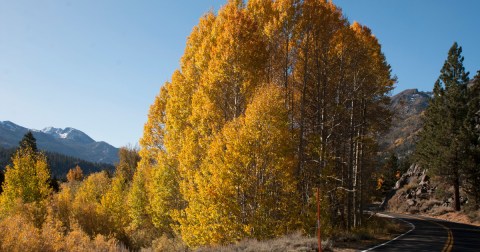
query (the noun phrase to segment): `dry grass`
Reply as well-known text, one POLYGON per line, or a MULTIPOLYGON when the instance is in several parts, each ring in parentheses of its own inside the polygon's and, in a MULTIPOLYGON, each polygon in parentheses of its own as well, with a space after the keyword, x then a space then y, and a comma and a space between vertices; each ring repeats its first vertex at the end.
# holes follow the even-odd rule
POLYGON ((431 214, 434 216, 438 216, 443 215, 447 213, 454 212, 454 209, 451 207, 439 206, 441 207, 437 207, 433 209, 432 208, 431 214))
POLYGON ((466 224, 478 226, 480 226, 480 210, 464 210, 460 212, 456 212, 451 209, 445 209, 441 212, 437 213, 437 215, 431 214, 424 214, 424 216, 432 217, 448 221, 466 224))
MULTIPOLYGON (((390 239, 408 230, 408 227, 403 223, 393 219, 380 218, 375 216, 371 217, 366 216, 366 224, 363 228, 356 229, 350 232, 342 232, 338 231, 333 233, 332 236, 322 242, 322 247, 323 251, 353 251, 370 247, 390 239)), ((300 233, 296 233, 270 240, 260 241, 252 239, 244 240, 236 244, 227 246, 207 247, 196 250, 198 252, 259 252, 302 251, 317 251, 317 241, 315 237, 309 237, 305 236, 300 233)))
POLYGON ((366 226, 362 229, 356 230, 351 234, 347 234, 342 237, 336 237, 335 242, 334 251, 340 251, 344 252, 349 251, 356 251, 365 249, 392 239, 397 236, 407 231, 409 227, 404 223, 397 220, 396 219, 382 218, 376 216, 372 216, 366 226))
POLYGON ((472 211, 467 214, 468 217, 470 222, 471 223, 475 225, 480 226, 480 210, 476 210, 478 211, 472 211))
MULTIPOLYGON (((200 252, 267 252, 296 251, 316 251, 318 247, 316 238, 312 237, 307 237, 298 232, 293 234, 288 235, 274 239, 262 241, 251 239, 244 240, 236 244, 227 246, 221 246, 205 248, 201 248, 195 251, 200 252)), ((322 241, 322 249, 325 251, 332 251, 332 243, 330 240, 322 241)))
POLYGON ((427 212, 431 210, 435 207, 437 207, 441 205, 442 203, 441 201, 434 199, 430 199, 426 201, 425 201, 420 208, 420 212, 427 212))
POLYGON ((405 204, 404 193, 406 194, 407 191, 402 189, 398 190, 396 194, 388 201, 388 205, 387 207, 389 211, 396 212, 406 212, 408 208, 408 206, 409 205, 405 204))

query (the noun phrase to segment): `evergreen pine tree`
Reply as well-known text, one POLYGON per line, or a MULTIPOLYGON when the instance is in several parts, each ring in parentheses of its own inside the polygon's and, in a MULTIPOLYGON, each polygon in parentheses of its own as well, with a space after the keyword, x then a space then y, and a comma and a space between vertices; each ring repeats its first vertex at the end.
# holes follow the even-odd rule
POLYGON ((385 161, 385 163, 383 166, 382 176, 380 181, 377 182, 382 182, 378 184, 379 188, 377 189, 381 189, 383 193, 385 193, 391 190, 391 188, 395 186, 395 181, 397 180, 396 175, 398 171, 399 173, 399 162, 398 158, 394 152, 391 152, 389 156, 385 161))
POLYGON ((19 143, 19 148, 22 149, 26 149, 27 145, 33 152, 37 152, 38 151, 36 143, 36 140, 31 131, 28 131, 19 143))
POLYGON ((434 87, 434 96, 426 112, 424 120, 424 129, 420 135, 421 139, 417 147, 416 155, 419 163, 424 167, 429 169, 432 173, 442 176, 446 181, 454 187, 454 210, 460 210, 460 194, 459 189, 462 164, 466 158, 466 143, 463 132, 464 130, 464 121, 467 113, 466 100, 466 96, 467 84, 469 80, 468 75, 463 66, 462 48, 455 42, 450 49, 440 75, 434 87))
POLYGON ((468 98, 467 104, 468 108, 467 117, 465 121, 465 137, 467 140, 468 145, 467 152, 468 157, 465 161, 465 167, 466 183, 465 187, 467 191, 473 198, 477 208, 480 207, 480 186, 480 71, 478 71, 472 83, 467 90, 468 98))

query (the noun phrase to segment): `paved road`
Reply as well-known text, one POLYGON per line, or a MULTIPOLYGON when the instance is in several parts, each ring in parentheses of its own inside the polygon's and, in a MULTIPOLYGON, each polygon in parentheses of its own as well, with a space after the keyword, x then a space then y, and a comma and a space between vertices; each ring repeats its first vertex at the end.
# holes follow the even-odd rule
POLYGON ((409 231, 405 234, 392 241, 386 243, 366 251, 413 251, 417 252, 422 251, 467 251, 480 251, 480 228, 475 226, 450 222, 441 220, 417 216, 396 214, 392 214, 388 213, 388 215, 401 219, 408 223, 411 227, 409 231))

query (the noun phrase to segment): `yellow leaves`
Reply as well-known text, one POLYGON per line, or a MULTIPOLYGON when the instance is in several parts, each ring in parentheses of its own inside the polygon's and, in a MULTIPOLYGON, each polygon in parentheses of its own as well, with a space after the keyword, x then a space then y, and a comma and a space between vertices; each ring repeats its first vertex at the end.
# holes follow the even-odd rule
POLYGON ((376 190, 380 190, 382 187, 385 181, 384 177, 383 176, 383 175, 377 178, 377 185, 376 190))
POLYGON ((188 207, 185 211, 186 218, 180 220, 182 236, 189 246, 197 246, 207 244, 218 244, 229 243, 241 237, 250 236, 260 238, 270 237, 274 234, 284 232, 291 214, 296 209, 293 205, 286 203, 291 201, 295 194, 295 185, 293 178, 287 151, 292 147, 288 133, 287 112, 285 108, 283 99, 284 95, 281 89, 272 85, 268 85, 259 89, 257 95, 247 109, 245 115, 228 122, 216 136, 207 149, 207 156, 202 163, 200 171, 195 176, 196 190, 185 192, 191 194, 188 207))
POLYGON ((112 179, 109 189, 102 196, 100 203, 101 203, 100 212, 109 219, 109 224, 111 229, 118 233, 124 231, 121 229, 125 227, 129 224, 129 219, 127 214, 125 214, 126 210, 126 199, 127 186, 125 177, 120 174, 112 179))
POLYGON ((140 169, 135 172, 133 179, 132 184, 127 196, 127 203, 128 209, 127 213, 131 221, 131 225, 133 229, 139 228, 149 221, 147 218, 147 212, 148 202, 146 184, 145 170, 140 169))
POLYGON ((5 219, 0 222, 0 250, 5 251, 27 251, 25 252, 32 251, 30 252, 39 251, 44 251, 44 248, 39 230, 35 228, 33 224, 23 217, 19 215, 12 215, 5 219))
POLYGON ((77 164, 76 167, 72 169, 71 168, 67 174, 67 181, 71 182, 74 181, 81 181, 83 178, 83 172, 79 166, 77 164))
POLYGON ((73 215, 85 232, 91 235, 104 231, 107 224, 103 219, 100 203, 101 199, 108 189, 110 185, 110 180, 105 172, 100 172, 92 174, 84 180, 82 184, 79 186, 72 204, 73 215))
POLYGON ((168 88, 169 84, 167 83, 160 89, 160 94, 155 97, 155 101, 150 107, 148 119, 144 126, 144 133, 142 137, 139 142, 141 147, 140 156, 142 157, 141 162, 139 165, 141 167, 150 165, 155 159, 159 152, 163 151, 164 134, 165 114, 166 104, 168 97, 168 88))
POLYGON ((13 166, 6 166, 5 179, 3 186, 3 192, 0 196, 0 215, 5 214, 14 206, 17 199, 20 199, 22 203, 40 202, 47 198, 51 192, 48 182, 50 175, 45 154, 35 153, 28 147, 17 150, 12 159, 13 166))
POLYGON ((177 178, 178 177, 178 173, 173 165, 166 160, 161 160, 164 162, 159 162, 152 172, 153 172, 152 176, 153 178, 147 189, 150 196, 150 200, 149 211, 152 217, 152 221, 153 225, 164 233, 169 235, 173 235, 172 228, 173 223, 172 216, 173 209, 179 209, 182 199, 179 190, 179 186, 177 178))
MULTIPOLYGON (((296 227, 302 219, 295 215, 300 204, 307 213, 309 192, 305 191, 318 181, 319 171, 334 175, 341 169, 330 160, 345 148, 329 145, 343 143, 349 133, 336 131, 348 129, 349 115, 361 100, 382 95, 382 85, 389 81, 389 73, 379 46, 369 29, 356 23, 349 26, 340 9, 330 2, 286 0, 270 1, 250 0, 245 7, 244 1, 231 0, 216 15, 211 12, 203 16, 188 39, 180 70, 174 72, 171 81, 164 86, 152 105, 141 142, 141 161, 127 200, 133 227, 153 225, 164 234, 176 229, 189 246, 232 242, 243 237, 268 238, 296 227), (304 127, 306 133, 300 137, 305 142, 305 158, 297 162, 296 158, 300 156, 297 140, 300 127, 304 127), (301 175, 293 173, 299 163, 309 163, 301 175), (304 200, 297 199, 297 193, 302 193, 304 200), (303 183, 299 189, 296 183, 303 183)), ((351 125, 360 123, 356 117, 351 125)), ((362 111, 356 108, 355 117, 362 111)))

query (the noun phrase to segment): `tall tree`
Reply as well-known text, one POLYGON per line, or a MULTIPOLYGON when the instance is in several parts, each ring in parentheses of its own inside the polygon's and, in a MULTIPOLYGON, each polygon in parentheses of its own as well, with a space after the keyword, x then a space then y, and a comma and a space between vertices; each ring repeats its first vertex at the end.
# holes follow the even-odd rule
POLYGON ((440 75, 434 87, 434 95, 425 115, 423 131, 420 134, 420 139, 417 149, 416 154, 418 161, 422 166, 443 177, 454 189, 454 210, 460 210, 460 178, 462 171, 462 164, 467 157, 465 151, 467 142, 463 134, 464 128, 464 121, 466 117, 467 111, 466 101, 467 87, 469 80, 469 73, 465 71, 463 64, 464 58, 461 54, 463 49, 455 42, 450 49, 448 53, 448 57, 440 71, 440 75))
POLYGON ((383 192, 381 193, 386 193, 391 190, 394 186, 395 185, 395 181, 398 180, 397 175, 399 171, 399 164, 398 159, 394 152, 391 152, 389 156, 385 159, 385 162, 382 168, 381 173, 377 181, 378 181, 378 185, 377 190, 381 190, 383 192))
POLYGON ((119 163, 117 164, 115 173, 120 176, 121 175, 125 180, 129 182, 133 180, 134 173, 140 160, 140 156, 137 148, 126 146, 128 147, 124 147, 120 148, 119 153, 119 163))
POLYGON ((247 108, 245 115, 238 118, 227 124, 210 145, 209 151, 204 162, 205 169, 197 176, 198 191, 195 198, 190 201, 186 211, 187 218, 181 221, 182 236, 189 245, 193 246, 230 243, 243 237, 270 238, 284 233, 294 227, 297 205, 293 202, 296 197, 296 186, 293 174, 293 162, 291 152, 294 148, 288 132, 288 114, 284 104, 284 95, 282 88, 271 85, 259 89, 258 94, 247 108))
POLYGON ((101 210, 101 200, 109 188, 111 181, 106 171, 93 173, 80 183, 74 199, 72 203, 72 212, 75 219, 85 232, 92 236, 100 233, 107 235, 109 231, 108 227, 108 223, 102 220, 108 219, 103 214, 101 210))
POLYGON ((36 148, 35 139, 30 132, 25 135, 24 140, 20 141, 20 146, 17 150, 12 158, 12 165, 6 166, 5 180, 2 186, 3 192, 0 198, 0 202, 1 214, 4 214, 11 210, 18 198, 23 203, 39 203, 46 199, 51 194, 51 189, 49 185, 50 173, 45 155, 37 152, 31 148, 36 148))
POLYGON ((139 201, 130 196, 132 223, 150 223, 168 234, 169 226, 193 246, 211 243, 223 243, 246 237, 266 238, 282 233, 283 223, 275 231, 267 230, 262 224, 294 219, 308 233, 315 224, 313 208, 313 188, 319 185, 328 201, 329 227, 341 222, 343 227, 350 228, 361 225, 362 203, 368 192, 368 175, 374 166, 375 146, 375 135, 387 125, 387 94, 394 82, 379 43, 368 28, 357 23, 350 25, 339 9, 332 2, 309 0, 248 1, 230 0, 217 14, 209 13, 204 16, 189 36, 180 69, 173 73, 171 81, 166 83, 151 108, 141 143, 140 166, 135 175, 130 195, 139 195, 139 201), (270 200, 285 202, 283 191, 270 183, 283 186, 299 197, 290 201, 299 212, 292 214, 280 209, 270 217, 264 217, 271 213, 263 207, 270 206, 270 200), (262 124, 251 118, 259 117, 257 109, 277 117, 262 124), (271 150, 280 142, 293 148, 271 150), (260 97, 262 92, 268 94, 275 100, 260 97), (278 170, 279 177, 269 176, 270 172, 278 170), (278 159, 287 160, 283 166, 277 163, 278 159), (271 136, 271 131, 277 132, 278 139, 271 136), (273 112, 285 113, 285 118, 273 112), (264 136, 266 140, 259 140, 258 135, 264 136), (281 96, 277 95, 277 88, 281 89, 281 96), (267 99, 268 104, 257 101, 267 99), (341 207, 348 202, 349 208, 341 207))
POLYGON ((480 71, 478 71, 467 91, 468 95, 468 99, 467 103, 468 109, 467 116, 465 122, 465 137, 468 141, 467 150, 468 157, 465 161, 465 168, 466 183, 465 188, 473 198, 477 207, 480 208, 480 132, 480 71))

